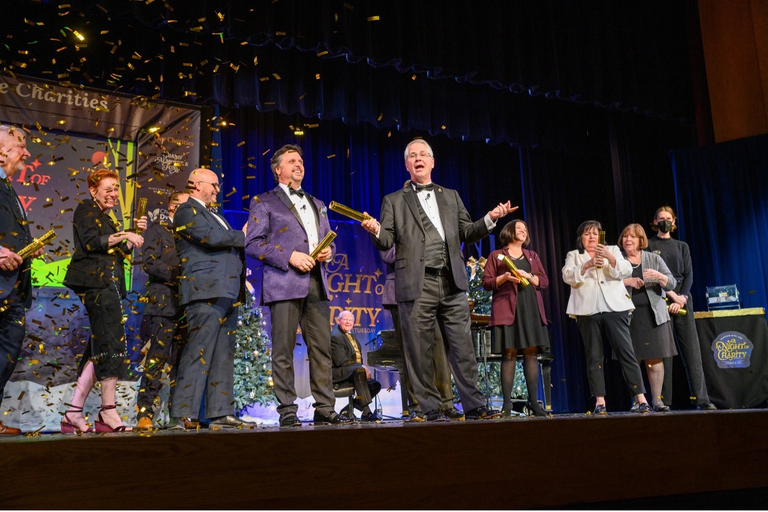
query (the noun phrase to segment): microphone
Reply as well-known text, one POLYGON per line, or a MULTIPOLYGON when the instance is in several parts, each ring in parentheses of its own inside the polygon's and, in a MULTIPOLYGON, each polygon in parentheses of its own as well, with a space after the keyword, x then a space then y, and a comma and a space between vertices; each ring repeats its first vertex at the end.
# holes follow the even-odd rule
POLYGON ((306 208, 306 204, 305 204, 303 205, 302 205, 300 209, 303 210, 307 209, 306 208))
POLYGON ((425 197, 426 200, 429 200, 431 196, 429 195, 432 193, 428 192, 425 197))

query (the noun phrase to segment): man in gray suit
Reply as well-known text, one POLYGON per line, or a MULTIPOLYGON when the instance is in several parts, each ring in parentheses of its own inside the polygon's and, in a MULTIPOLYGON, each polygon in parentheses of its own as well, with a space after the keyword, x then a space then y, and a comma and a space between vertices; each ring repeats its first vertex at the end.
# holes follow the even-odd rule
POLYGON ((396 244, 395 291, 403 338, 408 375, 412 380, 417 400, 428 421, 447 421, 441 410, 440 396, 436 388, 432 358, 435 341, 435 327, 439 326, 448 349, 449 360, 465 414, 468 419, 489 419, 499 416, 500 412, 486 409, 484 399, 477 385, 478 371, 470 334, 470 313, 466 293, 468 285, 461 243, 473 243, 488 235, 495 226, 495 221, 518 208, 511 208, 509 202, 500 204, 480 220, 473 222, 456 191, 433 184, 431 178, 434 163, 433 150, 424 140, 414 140, 404 149, 405 165, 411 179, 400 190, 385 196, 381 209, 381 223, 372 218, 361 225, 372 234, 373 243, 380 250, 387 250, 396 244))
POLYGON ((180 305, 184 307, 188 331, 188 342, 182 353, 171 411, 172 422, 176 428, 191 427, 198 418, 202 400, 205 393, 205 415, 211 426, 230 427, 253 426, 234 416, 234 367, 235 331, 237 327, 238 307, 244 296, 245 268, 243 251, 245 236, 241 230, 233 229, 222 216, 212 211, 220 187, 218 176, 208 169, 195 169, 188 178, 189 199, 177 208, 173 221, 178 236, 176 240, 178 256, 181 262, 180 305))
POLYGON ((271 160, 271 166, 277 186, 272 190, 254 197, 251 201, 245 248, 248 255, 262 261, 262 293, 259 304, 269 305, 271 320, 272 355, 272 374, 281 427, 301 427, 297 412, 293 356, 298 325, 301 325, 302 335, 307 347, 310 371, 310 387, 315 401, 314 424, 344 424, 350 420, 334 411, 335 399, 332 386, 329 295, 325 262, 332 259, 335 245, 328 247, 318 254, 316 261, 310 254, 330 230, 326 207, 322 202, 305 192, 300 186, 305 175, 301 147, 287 144, 275 152, 271 160))

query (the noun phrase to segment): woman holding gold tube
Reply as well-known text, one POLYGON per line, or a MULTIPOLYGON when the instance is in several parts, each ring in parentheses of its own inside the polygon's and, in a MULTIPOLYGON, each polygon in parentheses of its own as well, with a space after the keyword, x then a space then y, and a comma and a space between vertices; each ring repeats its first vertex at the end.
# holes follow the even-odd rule
POLYGON ((541 291, 548 286, 549 282, 538 255, 534 252, 526 249, 530 242, 527 227, 524 221, 517 219, 505 225, 500 234, 500 240, 504 247, 491 253, 485 265, 482 281, 484 289, 493 291, 490 323, 493 343, 492 353, 502 353, 501 379, 504 404, 501 415, 509 417, 512 412, 511 394, 515 377, 517 353, 523 351, 523 369, 529 396, 528 407, 535 416, 547 416, 537 401, 538 389, 539 367, 537 356, 539 349, 550 345, 541 291), (512 271, 504 261, 508 257, 517 269, 512 271), (525 280, 530 284, 524 286, 525 280))
MULTIPOLYGON (((123 263, 126 255, 135 247, 141 247, 143 239, 142 235, 120 229, 109 215, 117 203, 119 193, 118 176, 115 172, 105 169, 99 169, 88 176, 87 182, 92 199, 84 199, 76 209, 73 216, 74 238, 74 253, 63 283, 75 292, 81 299, 87 311, 90 323, 91 335, 78 369, 78 380, 73 399, 61 422, 61 433, 90 432, 82 411, 86 398, 97 381, 101 383, 102 406, 96 422, 96 432, 123 432, 131 430, 124 426, 116 409, 115 396, 118 378, 125 378, 128 366, 123 362, 127 358, 126 339, 123 323, 123 308, 122 301, 126 295, 123 263)), ((146 229, 146 216, 137 220, 136 225, 141 230, 146 229)))
POLYGON ((663 358, 677 355, 669 314, 662 291, 674 290, 677 283, 664 261, 659 255, 644 250, 648 245, 647 235, 641 225, 634 223, 625 227, 619 238, 619 245, 632 267, 632 276, 624 279, 624 284, 631 295, 635 308, 630 326, 630 331, 636 359, 645 363, 651 389, 653 410, 657 412, 667 412, 671 409, 662 402, 662 388, 664 377, 663 358))
POLYGON ((582 223, 577 230, 576 249, 568 253, 562 272, 563 281, 572 287, 566 311, 569 316, 576 319, 584 344, 590 390, 596 398, 594 414, 607 414, 605 395, 603 337, 607 339, 620 363, 624 377, 632 395, 636 398, 637 406, 632 412, 647 413, 652 411, 644 395, 645 391, 640 367, 636 359, 630 335, 630 321, 634 305, 624 286, 623 280, 632 276, 632 265, 622 256, 618 247, 598 243, 602 227, 598 221, 590 220, 582 223))

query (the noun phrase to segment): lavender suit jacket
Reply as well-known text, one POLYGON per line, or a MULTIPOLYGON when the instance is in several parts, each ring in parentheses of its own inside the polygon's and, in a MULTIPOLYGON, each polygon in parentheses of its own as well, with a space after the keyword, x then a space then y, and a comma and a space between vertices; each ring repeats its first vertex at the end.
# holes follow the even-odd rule
MULTIPOLYGON (((262 294, 257 305, 268 305, 274 302, 305 298, 309 294, 310 274, 299 271, 288 264, 293 250, 309 254, 310 252, 307 234, 293 203, 279 185, 272 190, 252 198, 245 245, 246 254, 262 262, 262 294)), ((307 194, 315 214, 319 242, 330 230, 327 209, 323 202, 307 194)), ((320 264, 325 298, 329 298, 326 264, 320 264)), ((335 243, 331 247, 335 253, 335 243)))

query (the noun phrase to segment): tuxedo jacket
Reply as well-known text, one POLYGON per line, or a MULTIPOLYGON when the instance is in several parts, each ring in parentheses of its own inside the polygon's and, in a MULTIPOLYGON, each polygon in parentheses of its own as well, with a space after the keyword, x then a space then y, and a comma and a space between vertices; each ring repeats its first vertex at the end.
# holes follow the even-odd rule
POLYGON ((181 263, 180 292, 180 305, 186 305, 193 301, 223 298, 228 298, 243 301, 245 288, 244 233, 238 229, 232 229, 224 217, 220 217, 227 227, 225 228, 209 210, 191 197, 187 202, 180 205, 174 216, 174 226, 176 233, 176 250, 181 263))
MULTIPOLYGON (((378 237, 371 235, 374 245, 380 250, 385 251, 396 245, 395 274, 395 295, 397 303, 416 300, 421 294, 424 282, 426 234, 417 205, 419 201, 409 179, 403 188, 384 197, 382 204, 380 218, 381 229, 378 237)), ((457 191, 436 185, 434 191, 445 236, 453 281, 460 290, 467 291, 468 285, 464 258, 461 248, 461 243, 473 243, 487 236, 489 232, 484 220, 472 221, 457 191)))
POLYGON ((156 315, 170 317, 175 317, 179 309, 179 278, 181 274, 181 267, 179 258, 177 253, 174 235, 168 225, 157 222, 149 226, 143 235, 142 258, 144 271, 149 275, 146 293, 147 302, 144 308, 144 315, 156 315))
MULTIPOLYGON (((6 182, 0 182, 0 245, 16 253, 33 241, 29 228, 26 224, 15 197, 6 182)), ((29 308, 31 304, 31 284, 30 261, 28 260, 12 271, 0 270, 0 299, 4 299, 10 295, 14 288, 25 297, 25 307, 29 308)))
MULTIPOLYGON (((506 247, 490 252, 486 262, 482 278, 482 284, 484 289, 492 291, 490 326, 499 325, 514 325, 518 293, 520 284, 508 281, 497 287, 496 277, 509 271, 504 262, 498 260, 498 255, 502 254, 510 257, 506 247)), ((542 325, 548 324, 545 312, 541 291, 549 286, 549 281, 538 254, 523 248, 523 255, 530 265, 532 274, 539 277, 539 286, 529 285, 535 290, 542 325)))
MULTIPOLYGON (((339 382, 348 379, 354 372, 363 367, 363 363, 356 363, 356 354, 345 333, 337 325, 332 329, 331 340, 332 374, 332 381, 339 382)), ((350 332, 359 351, 360 351, 362 360, 362 349, 353 332, 350 332)))
POLYGON ((103 212, 98 204, 89 198, 81 202, 75 210, 73 220, 74 252, 63 282, 67 286, 77 291, 78 288, 106 288, 117 284, 121 297, 125 297, 124 260, 123 254, 127 254, 131 252, 125 240, 110 249, 109 244, 109 237, 121 230, 107 212, 103 212))
POLYGON ((618 246, 606 246, 616 259, 616 267, 611 266, 606 260, 603 269, 591 268, 582 275, 581 270, 584 264, 591 259, 586 251, 580 254, 578 250, 571 251, 567 254, 565 264, 562 270, 563 282, 572 286, 566 312, 570 316, 587 316, 598 313, 597 306, 598 295, 602 294, 612 311, 634 311, 634 305, 623 283, 624 279, 632 276, 632 265, 622 256, 618 246))
MULTIPOLYGON (((288 264, 293 250, 310 254, 308 238, 300 217, 287 193, 278 185, 272 190, 252 198, 245 246, 246 254, 262 262, 262 295, 258 299, 260 305, 268 305, 274 302, 305 298, 309 294, 310 274, 306 272, 301 272, 288 264)), ((307 194, 315 215, 319 243, 330 230, 326 207, 323 202, 307 194)), ((325 296, 329 297, 326 265, 319 262, 325 296)), ((335 243, 331 247, 335 253, 335 243)))

